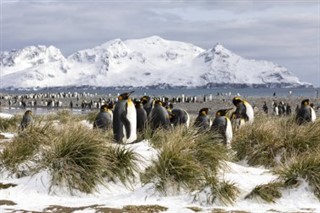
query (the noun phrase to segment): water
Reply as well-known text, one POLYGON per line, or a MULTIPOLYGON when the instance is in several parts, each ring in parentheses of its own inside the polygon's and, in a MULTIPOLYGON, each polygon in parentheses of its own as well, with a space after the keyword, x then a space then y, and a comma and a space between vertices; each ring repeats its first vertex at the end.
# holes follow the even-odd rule
POLYGON ((192 96, 207 95, 212 94, 213 96, 222 95, 234 96, 239 95, 246 97, 271 97, 275 95, 277 97, 285 97, 292 96, 297 97, 316 98, 320 98, 320 88, 296 88, 292 89, 286 88, 276 88, 272 89, 268 88, 247 88, 225 89, 160 89, 147 89, 139 88, 122 90, 118 89, 105 89, 83 88, 54 88, 52 89, 45 89, 33 91, 11 90, 0 90, 0 94, 23 94, 46 93, 67 92, 71 92, 96 94, 100 96, 105 96, 111 94, 111 96, 116 96, 122 92, 135 91, 133 96, 141 96, 145 94, 152 96, 180 96, 183 94, 187 96, 192 96))

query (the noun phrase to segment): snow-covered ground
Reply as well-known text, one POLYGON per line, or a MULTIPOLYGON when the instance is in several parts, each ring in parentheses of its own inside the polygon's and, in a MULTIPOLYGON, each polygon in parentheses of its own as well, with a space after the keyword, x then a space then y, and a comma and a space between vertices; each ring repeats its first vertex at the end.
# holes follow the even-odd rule
MULTIPOLYGON (((236 210, 240 210, 248 212, 320 212, 320 202, 314 195, 311 189, 305 181, 298 188, 282 190, 282 197, 274 203, 267 203, 259 199, 243 199, 255 186, 269 182, 277 178, 269 170, 262 167, 250 167, 244 162, 226 162, 226 165, 220 173, 221 178, 234 182, 240 190, 240 194, 233 205, 224 205, 218 202, 211 205, 204 204, 200 201, 194 201, 193 195, 188 193, 183 192, 176 194, 171 194, 166 197, 162 196, 154 190, 153 186, 149 184, 143 186, 138 180, 131 190, 120 184, 108 183, 107 187, 102 185, 98 186, 96 192, 89 194, 80 193, 71 195, 64 189, 55 190, 55 193, 49 193, 49 183, 50 179, 47 170, 30 177, 17 178, 8 176, 4 171, 0 171, 0 183, 5 184, 16 184, 16 186, 5 189, 0 189, 0 202, 5 200, 14 202, 17 205, 0 205, 0 212, 12 212, 13 210, 42 211, 46 208, 53 205, 72 207, 80 207, 96 205, 113 208, 121 208, 128 205, 158 205, 169 208, 166 212, 176 213, 187 212, 195 212, 187 207, 197 207, 202 209, 202 212, 210 212, 214 209, 223 209, 227 211, 236 210)), ((157 156, 157 151, 151 147, 147 140, 135 144, 125 145, 134 150, 142 156, 140 168, 143 169, 149 165, 152 159, 157 156)), ((91 206, 74 212, 96 212, 91 206)), ((10 117, 9 115, 1 114, 0 119, 4 117, 10 117)), ((12 133, 5 133, 6 136, 13 137, 12 133)), ((87 125, 85 121, 81 123, 87 125)))

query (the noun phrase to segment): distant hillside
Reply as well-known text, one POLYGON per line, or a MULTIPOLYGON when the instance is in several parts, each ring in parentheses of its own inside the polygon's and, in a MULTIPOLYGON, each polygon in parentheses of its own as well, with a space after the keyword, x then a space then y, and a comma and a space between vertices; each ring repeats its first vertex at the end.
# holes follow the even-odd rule
POLYGON ((31 46, 18 50, 13 50, 9 52, 1 52, 1 83, 0 88, 39 88, 73 86, 118 87, 141 87, 164 88, 180 87, 187 88, 236 87, 309 87, 313 85, 301 81, 284 67, 267 61, 259 61, 246 59, 230 51, 219 44, 209 50, 205 50, 194 45, 177 41, 164 40, 156 35, 148 38, 123 41, 119 39, 112 40, 93 48, 78 51, 65 58, 57 48, 52 46, 31 46))

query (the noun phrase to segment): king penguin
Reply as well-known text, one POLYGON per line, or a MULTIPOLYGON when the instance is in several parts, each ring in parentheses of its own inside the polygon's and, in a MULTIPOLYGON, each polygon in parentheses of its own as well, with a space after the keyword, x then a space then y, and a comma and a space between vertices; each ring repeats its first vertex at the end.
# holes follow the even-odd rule
POLYGON ((132 92, 120 94, 118 97, 118 100, 115 106, 113 116, 113 124, 114 140, 118 143, 123 143, 125 144, 134 142, 137 138, 137 114, 136 109, 133 102, 132 101, 129 96, 135 91, 132 91, 132 92))
POLYGON ((217 111, 216 114, 216 115, 211 127, 211 131, 216 132, 222 136, 227 147, 230 148, 231 148, 231 143, 233 136, 233 132, 231 122, 227 115, 228 111, 232 110, 234 108, 229 108, 231 109, 222 109, 217 111))
POLYGON ((238 125, 239 128, 244 122, 247 123, 252 124, 254 120, 254 111, 252 106, 247 101, 243 100, 239 97, 234 97, 232 101, 232 102, 236 107, 236 109, 232 116, 233 119, 239 120, 238 125))
POLYGON ((142 103, 144 108, 146 110, 148 117, 153 107, 153 99, 149 96, 144 95, 141 99, 140 99, 142 103))
POLYGON ((315 114, 314 110, 310 105, 310 100, 308 99, 304 99, 303 101, 302 99, 301 105, 297 111, 296 118, 296 123, 299 125, 301 125, 305 123, 315 121, 315 114))
POLYGON ((137 131, 141 133, 143 133, 145 131, 147 123, 147 119, 148 119, 146 110, 144 109, 142 104, 140 100, 136 100, 135 103, 135 105, 137 113, 137 131))
POLYGON ((173 125, 173 126, 184 125, 188 128, 189 128, 190 122, 190 117, 187 111, 182 109, 176 108, 177 109, 172 109, 170 113, 170 120, 173 125))
POLYGON ((150 110, 149 118, 148 116, 150 126, 153 132, 157 129, 160 128, 169 129, 171 125, 170 123, 169 114, 167 110, 162 106, 162 102, 160 100, 156 100, 155 102, 154 100, 154 105, 151 111, 150 110))
POLYGON ((94 122, 93 127, 94 129, 97 128, 101 129, 107 131, 105 130, 111 129, 112 123, 112 113, 110 109, 109 110, 107 105, 102 105, 100 109, 100 111, 97 115, 94 122))
POLYGON ((32 112, 31 110, 27 110, 24 114, 20 124, 20 129, 23 130, 29 126, 33 121, 32 112))
POLYGON ((198 131, 205 131, 209 130, 212 123, 210 118, 209 117, 208 112, 209 114, 209 108, 203 108, 201 109, 200 109, 199 113, 194 123, 194 126, 200 130, 198 131))

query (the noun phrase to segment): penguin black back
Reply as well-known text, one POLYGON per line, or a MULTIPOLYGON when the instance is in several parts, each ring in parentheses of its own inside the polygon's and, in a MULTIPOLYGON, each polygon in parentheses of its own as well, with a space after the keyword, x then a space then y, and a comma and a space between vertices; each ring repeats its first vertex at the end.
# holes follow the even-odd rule
POLYGON ((230 109, 222 109, 217 111, 216 114, 215 119, 214 119, 211 127, 211 131, 217 133, 223 137, 225 143, 227 144, 231 142, 232 136, 232 130, 231 123, 228 117, 227 118, 227 113, 233 108, 228 108, 230 109))
POLYGON ((171 117, 170 119, 171 123, 175 126, 182 125, 186 125, 188 128, 189 124, 189 114, 187 113, 188 112, 182 109, 178 109, 178 108, 176 109, 172 109, 171 113, 171 117))
POLYGON ((209 108, 203 108, 201 109, 200 109, 199 113, 194 123, 194 125, 197 129, 198 127, 200 131, 204 131, 209 129, 211 124, 211 121, 208 114, 209 112, 209 108))
POLYGON ((135 101, 135 105, 137 113, 137 131, 141 133, 143 133, 146 127, 148 118, 147 115, 147 113, 145 109, 144 109, 142 104, 141 101, 137 100, 135 101))
POLYGON ((103 105, 102 107, 101 105, 100 111, 97 115, 94 122, 93 128, 97 128, 101 129, 106 130, 110 128, 111 128, 112 122, 112 117, 110 113, 108 113, 108 107, 107 105, 103 105))
POLYGON ((32 112, 31 110, 27 110, 24 114, 20 124, 20 129, 23 130, 29 126, 32 122, 33 120, 32 116, 32 112))
POLYGON ((169 129, 170 127, 170 123, 169 114, 167 110, 162 106, 162 102, 160 100, 156 100, 152 109, 149 115, 149 122, 150 126, 153 131, 159 128, 169 129))
POLYGON ((303 101, 302 99, 301 105, 297 110, 296 119, 296 123, 299 125, 301 125, 308 122, 311 122, 311 113, 310 100, 308 99, 304 99, 303 101))
POLYGON ((143 106, 146 111, 148 116, 149 116, 150 113, 152 109, 153 105, 153 101, 151 97, 149 96, 145 96, 147 95, 143 96, 140 100, 142 102, 143 106))

